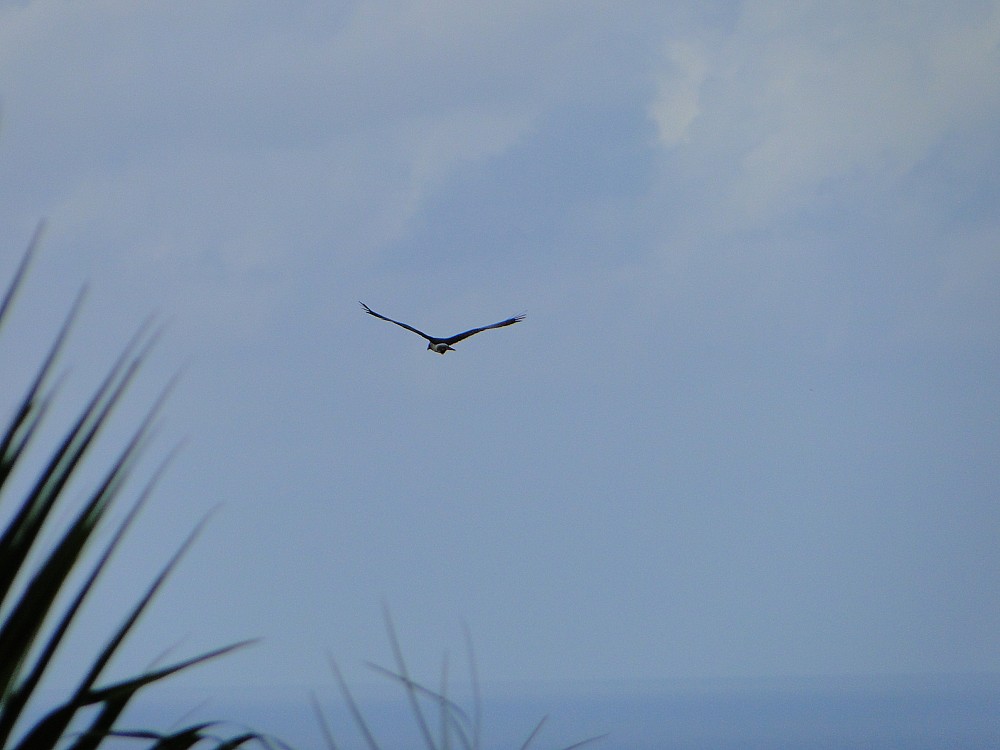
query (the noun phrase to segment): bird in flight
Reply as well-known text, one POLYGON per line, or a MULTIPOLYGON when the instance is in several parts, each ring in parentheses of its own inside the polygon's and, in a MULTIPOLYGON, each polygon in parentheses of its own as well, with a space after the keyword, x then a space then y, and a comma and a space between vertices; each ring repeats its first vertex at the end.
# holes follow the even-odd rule
POLYGON ((428 349, 443 355, 450 350, 454 350, 452 345, 483 331, 506 326, 519 322, 525 318, 524 314, 518 315, 497 323, 473 329, 445 338, 439 338, 433 337, 411 326, 384 316, 372 310, 362 302, 360 303, 364 311, 373 316, 404 328, 428 340, 428 349))

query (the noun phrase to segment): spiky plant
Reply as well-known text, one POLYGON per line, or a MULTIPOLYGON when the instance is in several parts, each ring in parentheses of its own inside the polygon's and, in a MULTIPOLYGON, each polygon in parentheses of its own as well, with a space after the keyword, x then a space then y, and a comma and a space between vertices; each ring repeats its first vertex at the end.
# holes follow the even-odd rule
MULTIPOLYGON (((383 615, 396 666, 395 671, 367 661, 370 668, 398 683, 403 688, 420 735, 427 750, 450 750, 455 747, 465 750, 481 750, 481 703, 476 665, 470 634, 466 628, 465 636, 468 664, 473 690, 472 714, 447 697, 448 685, 448 655, 443 661, 440 691, 435 691, 412 679, 387 605, 383 604, 383 615), (428 705, 438 718, 436 732, 432 727, 428 714, 428 705)), ((375 735, 346 682, 335 660, 331 657, 328 662, 352 718, 369 750, 382 750, 375 735)), ((329 721, 314 695, 312 705, 328 750, 338 750, 329 721)), ((547 716, 543 716, 522 744, 520 750, 528 750, 547 720, 547 716)), ((607 737, 602 734, 565 746, 560 750, 574 750, 607 737)))
MULTIPOLYGON (((141 690, 182 670, 245 646, 248 642, 237 643, 163 667, 152 668, 129 679, 108 682, 105 674, 108 664, 196 535, 196 529, 124 617, 122 625, 86 659, 71 654, 72 661, 85 665, 74 688, 56 705, 38 705, 40 683, 58 657, 67 633, 151 489, 156 477, 140 492, 125 517, 100 549, 93 550, 101 524, 130 474, 162 402, 162 395, 80 507, 70 507, 67 489, 87 460, 95 441, 144 360, 155 337, 143 325, 59 442, 43 446, 38 432, 58 388, 52 372, 80 301, 78 297, 31 383, 0 434, 0 509, 10 519, 0 531, 0 750, 49 750, 58 746, 70 750, 90 750, 103 746, 110 737, 129 737, 150 750, 181 750, 199 745, 228 750, 255 740, 270 745, 264 736, 250 731, 224 738, 212 735, 218 723, 201 723, 162 733, 144 729, 118 729, 119 717, 141 690), (24 459, 28 452, 43 454, 42 468, 23 495, 12 497, 14 473, 31 471, 24 459), (55 510, 72 520, 61 526, 54 523, 55 510)), ((0 334, 40 237, 41 224, 0 302, 0 334)))

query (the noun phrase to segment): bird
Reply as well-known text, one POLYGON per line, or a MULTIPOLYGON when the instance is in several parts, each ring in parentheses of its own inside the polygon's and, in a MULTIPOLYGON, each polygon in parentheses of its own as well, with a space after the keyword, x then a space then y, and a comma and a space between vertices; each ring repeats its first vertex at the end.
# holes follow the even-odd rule
POLYGON ((454 351, 452 345, 483 331, 506 326, 519 322, 525 318, 524 314, 517 315, 497 323, 472 329, 446 338, 439 338, 433 337, 409 325, 384 316, 372 310, 364 302, 359 302, 365 312, 377 318, 393 323, 414 333, 428 340, 428 345, 427 349, 443 355, 448 351, 454 351))

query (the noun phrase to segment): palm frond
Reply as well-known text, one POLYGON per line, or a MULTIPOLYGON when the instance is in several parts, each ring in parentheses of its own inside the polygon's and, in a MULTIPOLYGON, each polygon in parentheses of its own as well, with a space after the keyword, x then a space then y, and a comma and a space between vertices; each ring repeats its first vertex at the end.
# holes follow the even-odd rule
MULTIPOLYGON (((198 534, 204 521, 188 536, 96 654, 82 666, 80 679, 69 697, 49 708, 27 730, 19 728, 75 619, 170 459, 160 465, 95 559, 88 553, 111 506, 116 501, 149 441, 155 421, 174 382, 168 383, 98 482, 60 530, 52 528, 56 509, 68 503, 68 491, 158 338, 149 319, 142 324, 78 414, 50 449, 37 444, 41 425, 59 388, 52 373, 84 297, 79 293, 31 383, 0 433, 0 504, 17 503, 0 533, 0 750, 96 750, 111 736, 126 736, 114 727, 138 692, 178 672, 229 653, 251 643, 246 640, 109 684, 98 685, 110 662, 198 534), (43 451, 41 466, 21 497, 12 497, 12 475, 27 470, 26 454, 43 451), (82 570, 88 571, 80 583, 70 586, 82 570), (83 720, 83 731, 69 731, 83 720)), ((255 739, 271 748, 264 735, 247 731, 228 738, 214 737, 207 731, 217 724, 204 722, 168 734, 136 729, 128 737, 147 740, 149 750, 180 750, 208 740, 220 750, 233 750, 255 739)), ((0 327, 4 322, 23 282, 42 230, 41 223, 0 304, 0 327)))

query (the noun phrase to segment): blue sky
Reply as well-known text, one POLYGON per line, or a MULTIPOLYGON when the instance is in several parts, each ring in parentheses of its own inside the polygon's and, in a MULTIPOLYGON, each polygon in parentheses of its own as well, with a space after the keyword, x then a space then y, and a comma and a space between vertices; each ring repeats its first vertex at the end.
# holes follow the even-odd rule
POLYGON ((354 679, 368 679, 360 660, 389 661, 379 602, 388 601, 415 672, 436 675, 443 650, 462 651, 462 623, 469 624, 484 679, 564 681, 1000 671, 1000 33, 1000 2, 869 2, 510 2, 488 7, 451 0, 364 2, 0 2, 0 254, 7 279, 40 217, 49 222, 28 286, 4 339, 4 409, 8 410, 83 281, 91 289, 64 364, 71 370, 55 423, 92 387, 142 317, 156 311, 167 332, 96 462, 113 450, 176 368, 185 373, 165 412, 146 472, 180 440, 184 445, 80 628, 77 649, 118 623, 126 604, 204 514, 222 505, 122 657, 123 672, 174 645, 179 656, 254 635, 259 646, 184 678, 200 685, 329 685, 324 654, 335 654, 354 679), (356 301, 441 336, 526 311, 525 323, 469 339, 442 358, 412 334, 364 315, 356 301))

